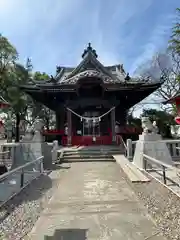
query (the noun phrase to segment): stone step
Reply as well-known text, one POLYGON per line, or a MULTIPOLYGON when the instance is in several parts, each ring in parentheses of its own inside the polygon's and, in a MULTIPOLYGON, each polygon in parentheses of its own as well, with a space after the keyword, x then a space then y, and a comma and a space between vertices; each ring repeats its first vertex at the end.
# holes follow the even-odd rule
POLYGON ((74 155, 68 155, 70 156, 65 155, 64 157, 64 154, 62 158, 65 159, 82 159, 97 158, 101 159, 106 158, 113 159, 113 156, 108 154, 106 155, 89 155, 91 154, 85 155, 81 155, 75 154, 77 155, 72 154, 74 155))
POLYGON ((114 154, 119 153, 124 151, 121 149, 117 150, 109 151, 66 151, 68 150, 64 151, 64 155, 79 154, 85 154, 83 155, 88 154, 92 154, 96 155, 101 154, 114 154))
POLYGON ((134 162, 130 162, 130 166, 131 168, 139 178, 141 181, 142 182, 148 182, 151 180, 143 174, 144 173, 140 171, 133 163, 134 162))
POLYGON ((88 152, 70 152, 72 153, 63 152, 63 156, 68 156, 66 157, 74 155, 81 156, 89 156, 87 155, 96 156, 103 155, 108 156, 106 155, 110 156, 123 153, 122 151, 117 151, 119 152, 113 152, 111 153, 107 152, 109 153, 103 152, 98 152, 100 153, 96 152, 98 153, 88 152))
POLYGON ((82 162, 115 162, 117 161, 113 158, 91 158, 77 159, 63 159, 63 157, 61 162, 63 163, 67 163, 82 162))
POLYGON ((66 147, 65 151, 91 151, 95 152, 104 151, 115 151, 121 149, 120 146, 119 148, 109 149, 104 149, 98 148, 100 149, 96 148, 98 149, 90 149, 86 148, 78 149, 79 148, 73 149, 67 149, 66 147))
POLYGON ((121 146, 111 147, 105 148, 101 148, 101 146, 99 146, 95 148, 85 147, 79 148, 81 147, 77 148, 66 148, 66 151, 103 151, 116 150, 120 148, 121 148, 121 146))
POLYGON ((123 155, 116 155, 114 156, 113 156, 116 161, 121 167, 124 172, 127 176, 131 182, 149 182, 150 180, 137 168, 136 167, 133 163, 129 162, 127 158, 123 155))

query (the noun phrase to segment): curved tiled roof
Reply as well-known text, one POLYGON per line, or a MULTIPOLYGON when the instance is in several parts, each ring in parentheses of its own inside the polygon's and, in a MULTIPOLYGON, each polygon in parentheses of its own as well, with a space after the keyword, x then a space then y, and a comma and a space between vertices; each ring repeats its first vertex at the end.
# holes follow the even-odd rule
POLYGON ((81 72, 70 78, 66 77, 68 78, 63 79, 63 81, 61 81, 61 84, 76 84, 80 79, 87 78, 91 78, 91 77, 102 79, 104 83, 119 83, 119 80, 113 79, 106 75, 101 72, 99 72, 95 70, 86 70, 82 72, 81 72))

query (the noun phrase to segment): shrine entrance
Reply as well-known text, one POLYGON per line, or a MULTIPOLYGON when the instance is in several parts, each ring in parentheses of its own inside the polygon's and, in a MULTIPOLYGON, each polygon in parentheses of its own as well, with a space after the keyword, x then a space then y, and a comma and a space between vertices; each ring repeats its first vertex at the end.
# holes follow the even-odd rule
POLYGON ((81 115, 69 108, 67 108, 67 124, 68 128, 67 137, 64 138, 64 145, 95 145, 109 145, 116 142, 115 127, 115 107, 112 107, 112 108, 108 110, 102 114, 102 111, 98 110, 99 109, 93 110, 86 110, 81 115), (79 118, 78 130, 77 128, 76 130, 72 124, 72 114, 79 118), (108 119, 110 126, 110 128, 105 126, 104 128, 103 123, 104 124, 107 124, 107 119, 105 118, 109 115, 108 119), (104 129, 105 128, 107 132, 105 134, 104 129))
POLYGON ((100 130, 100 123, 98 118, 100 114, 99 113, 98 111, 89 112, 91 111, 87 112, 86 111, 83 115, 84 118, 85 116, 85 120, 83 122, 83 128, 82 135, 85 136, 92 136, 94 137, 99 136, 101 135, 100 130))

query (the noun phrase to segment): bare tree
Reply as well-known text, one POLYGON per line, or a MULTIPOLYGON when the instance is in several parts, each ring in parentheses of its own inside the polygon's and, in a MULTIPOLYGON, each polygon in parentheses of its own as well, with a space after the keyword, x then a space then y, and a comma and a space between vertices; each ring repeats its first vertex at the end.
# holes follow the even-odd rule
MULTIPOLYGON (((163 84, 162 85, 153 95, 151 99, 155 99, 159 101, 159 102, 163 102, 167 100, 173 96, 179 91, 180 91, 180 84, 177 78, 179 76, 180 72, 180 58, 178 55, 171 51, 165 51, 167 52, 156 54, 153 58, 136 71, 141 77, 141 79, 145 79, 149 81, 158 81, 163 80, 163 84)), ((160 104, 160 107, 164 110, 169 112, 170 111, 174 111, 174 109, 173 105, 167 104, 169 105, 160 104)))

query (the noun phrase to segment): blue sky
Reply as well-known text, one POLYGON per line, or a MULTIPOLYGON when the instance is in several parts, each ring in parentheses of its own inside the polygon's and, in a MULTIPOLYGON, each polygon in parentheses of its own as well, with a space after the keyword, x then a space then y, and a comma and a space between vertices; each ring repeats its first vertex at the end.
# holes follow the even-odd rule
POLYGON ((176 13, 175 9, 180 6, 179 0, 62 0, 0 0, 0 32, 10 40, 15 46, 19 53, 21 62, 25 61, 27 57, 31 58, 35 70, 44 71, 50 74, 55 74, 56 65, 73 66, 77 64, 81 59, 81 55, 88 42, 91 42, 93 47, 97 50, 101 62, 107 65, 123 63, 126 71, 133 73, 140 65, 148 60, 158 51, 160 51, 166 47, 171 31, 172 24, 175 20, 176 13))

